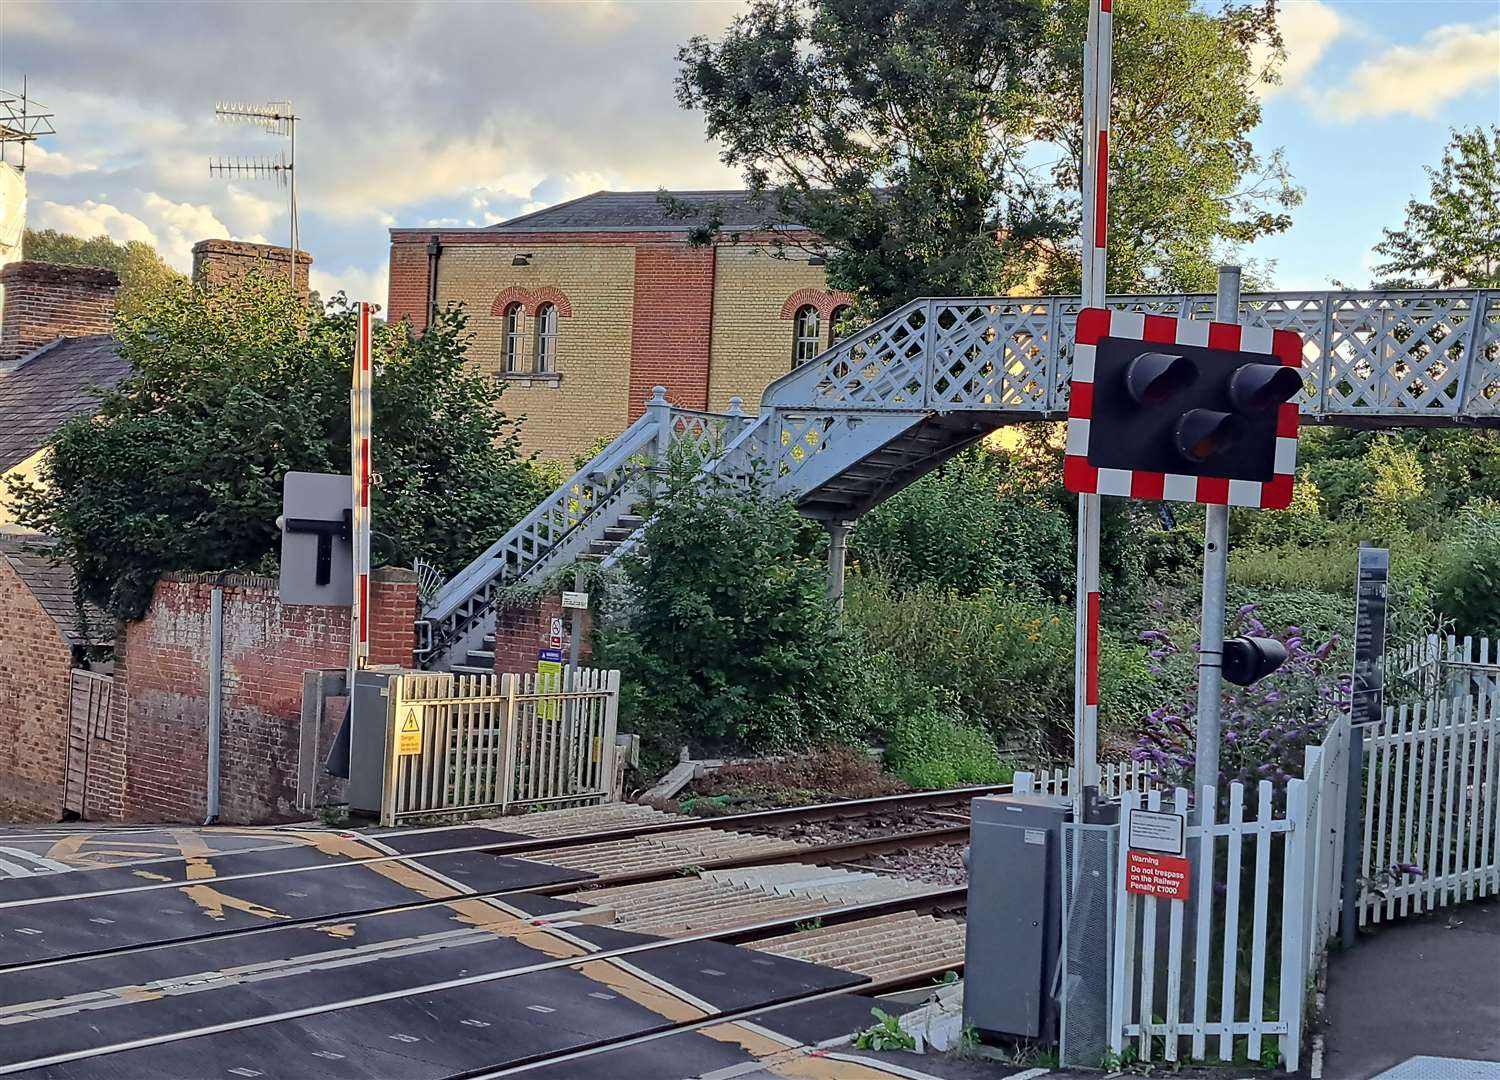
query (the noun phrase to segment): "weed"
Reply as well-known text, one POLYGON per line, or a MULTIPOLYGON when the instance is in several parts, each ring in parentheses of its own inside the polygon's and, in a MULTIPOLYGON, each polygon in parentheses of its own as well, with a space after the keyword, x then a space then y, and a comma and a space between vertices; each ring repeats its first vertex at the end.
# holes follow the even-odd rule
POLYGON ((901 1028, 897 1017, 877 1008, 873 1008, 871 1012, 878 1022, 855 1035, 855 1046, 860 1049, 877 1051, 892 1049, 916 1050, 916 1042, 914 1036, 901 1028))
POLYGON ((811 920, 798 922, 794 926, 794 932, 801 933, 813 930, 820 929, 823 925, 822 918, 815 918, 811 920))
POLYGON ((325 826, 331 828, 342 828, 348 826, 350 822, 349 807, 345 804, 325 804, 318 808, 317 815, 320 822, 325 826))

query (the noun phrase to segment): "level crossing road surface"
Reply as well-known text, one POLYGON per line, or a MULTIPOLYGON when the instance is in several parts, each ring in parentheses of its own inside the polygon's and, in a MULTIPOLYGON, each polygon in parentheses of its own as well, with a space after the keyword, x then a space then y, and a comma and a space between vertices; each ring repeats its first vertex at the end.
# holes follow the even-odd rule
POLYGON ((809 1056, 804 1047, 869 1025, 870 999, 843 993, 867 981, 859 975, 708 940, 671 941, 567 918, 584 905, 519 890, 586 881, 594 875, 546 863, 544 850, 517 857, 447 848, 526 839, 497 829, 470 828, 370 835, 315 830, 110 829, 0 830, 0 844, 61 865, 0 879, 0 1075, 69 1080, 198 1080, 209 1077, 279 1080, 442 1080, 516 1068, 534 1076, 666 1080, 681 1076, 766 1076, 842 1080, 923 1075, 835 1057, 809 1056), (699 1029, 649 1038, 706 1019, 699 1029))

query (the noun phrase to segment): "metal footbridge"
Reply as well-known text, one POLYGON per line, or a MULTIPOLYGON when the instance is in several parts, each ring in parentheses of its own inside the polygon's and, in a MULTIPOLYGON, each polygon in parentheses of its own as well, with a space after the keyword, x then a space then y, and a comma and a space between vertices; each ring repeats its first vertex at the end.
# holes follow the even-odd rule
MULTIPOLYGON (((686 443, 702 457, 704 470, 758 478, 769 491, 792 496, 803 514, 832 522, 852 520, 1000 426, 1066 417, 1077 297, 981 297, 914 300, 846 338, 767 386, 758 416, 675 409, 659 389, 637 421, 436 594, 418 624, 419 658, 427 668, 445 668, 481 644, 505 588, 538 582, 593 551, 628 539, 640 523, 633 511, 677 444, 686 443)), ((1362 428, 1429 426, 1500 426, 1500 290, 1251 293, 1241 299, 1240 322, 1298 332, 1304 337, 1304 389, 1299 401, 1304 421, 1362 428)), ((1145 314, 1208 319, 1214 314, 1213 294, 1110 297, 1110 307, 1145 314)))

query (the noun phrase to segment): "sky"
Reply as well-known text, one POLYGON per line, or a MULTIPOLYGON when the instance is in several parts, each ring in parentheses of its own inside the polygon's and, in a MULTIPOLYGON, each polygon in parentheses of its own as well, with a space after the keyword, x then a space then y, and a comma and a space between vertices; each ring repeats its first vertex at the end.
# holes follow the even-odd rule
MULTIPOLYGON (((701 118, 678 107, 673 92, 676 48, 694 34, 717 35, 744 6, 737 0, 615 0, 611 2, 196 2, 0 0, 0 87, 14 90, 28 76, 31 94, 54 112, 56 131, 28 151, 29 226, 153 243, 178 269, 189 268, 191 244, 208 236, 287 243, 287 194, 271 180, 211 178, 210 156, 274 157, 285 141, 258 130, 215 122, 215 102, 290 100, 300 118, 296 161, 302 246, 314 254, 313 287, 385 302, 389 226, 482 226, 593 191, 737 187, 740 183, 704 136, 701 118)), ((1282 26, 1289 52, 1282 85, 1266 90, 1257 149, 1284 148, 1294 179, 1308 191, 1289 232, 1255 243, 1246 255, 1270 263, 1276 288, 1368 286, 1382 227, 1400 225, 1407 200, 1428 190, 1422 166, 1438 162, 1450 128, 1500 122, 1500 0, 1283 0, 1282 26)))

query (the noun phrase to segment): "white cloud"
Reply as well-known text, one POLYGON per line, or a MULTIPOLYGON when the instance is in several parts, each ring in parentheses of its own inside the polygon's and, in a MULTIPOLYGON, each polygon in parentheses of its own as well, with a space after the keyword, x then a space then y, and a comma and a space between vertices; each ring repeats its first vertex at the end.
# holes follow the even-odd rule
MULTIPOLYGON (((1286 57, 1278 69, 1281 82, 1260 85, 1260 96, 1266 98, 1299 86, 1316 67, 1330 45, 1351 30, 1351 24, 1334 8, 1321 0, 1303 0, 1284 5, 1278 13, 1277 22, 1283 38, 1286 57)), ((1262 46, 1257 46, 1253 58, 1258 69, 1269 61, 1269 52, 1262 46)))
POLYGON ((50 150, 39 143, 34 143, 28 147, 26 155, 26 168, 29 173, 65 177, 85 173, 97 172, 98 168, 96 164, 80 160, 57 150, 50 150))
POLYGON ((1347 122, 1367 117, 1382 117, 1404 112, 1430 120, 1447 102, 1487 83, 1493 88, 1500 77, 1500 23, 1480 24, 1451 24, 1430 30, 1418 44, 1393 46, 1381 54, 1358 65, 1343 85, 1320 94, 1321 103, 1339 120, 1347 122))
POLYGON ((154 192, 126 192, 121 200, 127 207, 91 199, 71 204, 48 201, 37 202, 30 224, 36 228, 48 228, 83 237, 105 234, 118 243, 141 241, 152 245, 168 263, 185 272, 191 268, 191 249, 194 243, 205 238, 252 239, 234 233, 217 217, 209 206, 174 201, 154 192))
POLYGON ((45 201, 36 204, 29 226, 39 229, 51 229, 86 238, 105 235, 120 243, 136 240, 152 244, 156 240, 150 228, 143 220, 111 204, 86 200, 80 204, 68 205, 45 201))
POLYGON ((152 221, 156 239, 155 246, 162 257, 181 271, 191 267, 191 248, 197 241, 207 238, 238 238, 215 214, 210 206, 182 202, 175 202, 154 192, 148 192, 144 199, 145 216, 152 221))
POLYGON ((383 306, 387 303, 388 287, 388 267, 383 264, 373 269, 363 269, 356 267, 347 267, 339 271, 330 271, 319 268, 315 260, 309 274, 309 285, 326 300, 331 299, 335 293, 343 290, 351 301, 369 301, 383 306))

